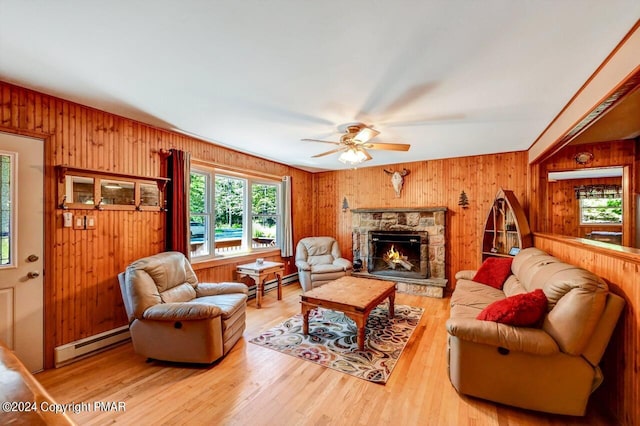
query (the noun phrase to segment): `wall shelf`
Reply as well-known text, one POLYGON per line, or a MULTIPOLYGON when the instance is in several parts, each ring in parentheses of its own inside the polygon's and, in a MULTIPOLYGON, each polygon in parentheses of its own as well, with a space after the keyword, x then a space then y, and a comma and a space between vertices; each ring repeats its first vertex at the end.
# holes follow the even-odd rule
POLYGON ((74 167, 59 164, 56 168, 58 187, 58 208, 65 209, 131 210, 146 211, 164 211, 164 201, 163 192, 170 179, 162 177, 150 177, 74 167))
POLYGON ((489 257, 513 257, 518 250, 520 249, 532 246, 532 235, 523 209, 512 191, 508 190, 500 189, 497 194, 488 214, 485 224, 482 246, 482 261, 489 257))

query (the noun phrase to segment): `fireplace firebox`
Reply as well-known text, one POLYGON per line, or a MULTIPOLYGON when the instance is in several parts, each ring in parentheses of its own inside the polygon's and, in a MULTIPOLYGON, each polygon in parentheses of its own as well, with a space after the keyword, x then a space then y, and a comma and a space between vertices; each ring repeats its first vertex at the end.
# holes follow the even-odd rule
POLYGON ((369 255, 367 261, 367 269, 370 274, 385 276, 420 279, 429 278, 428 232, 388 231, 382 232, 369 232, 369 255))

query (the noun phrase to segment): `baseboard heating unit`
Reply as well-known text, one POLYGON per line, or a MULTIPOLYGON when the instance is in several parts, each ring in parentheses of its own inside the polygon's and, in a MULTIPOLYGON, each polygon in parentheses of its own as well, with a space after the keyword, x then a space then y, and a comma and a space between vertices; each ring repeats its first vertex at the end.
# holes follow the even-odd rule
MULTIPOLYGON (((297 272, 293 274, 282 276, 282 285, 283 287, 290 284, 298 281, 298 274, 297 272)), ((277 289, 277 279, 273 279, 271 280, 267 280, 264 284, 265 293, 277 289)), ((252 299, 256 297, 256 287, 257 286, 253 285, 248 288, 248 299, 252 299)))
POLYGON ((86 357, 93 354, 130 339, 129 326, 123 326, 118 328, 114 329, 66 344, 55 348, 54 353, 55 366, 59 367, 86 357))

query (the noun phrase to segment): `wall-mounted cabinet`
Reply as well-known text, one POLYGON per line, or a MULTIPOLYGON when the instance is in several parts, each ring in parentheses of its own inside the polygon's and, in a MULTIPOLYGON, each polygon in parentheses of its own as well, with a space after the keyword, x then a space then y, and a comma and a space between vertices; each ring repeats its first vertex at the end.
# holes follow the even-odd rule
POLYGON ((95 208, 101 210, 121 210, 160 211, 164 209, 164 200, 163 191, 169 179, 158 177, 148 177, 99 171, 60 165, 56 166, 58 177, 58 192, 59 208, 66 209, 88 209, 95 208))
POLYGON ((489 257, 511 257, 518 253, 520 249, 532 246, 532 235, 523 209, 512 191, 500 189, 497 194, 488 214, 483 233, 482 252, 482 261, 489 257))

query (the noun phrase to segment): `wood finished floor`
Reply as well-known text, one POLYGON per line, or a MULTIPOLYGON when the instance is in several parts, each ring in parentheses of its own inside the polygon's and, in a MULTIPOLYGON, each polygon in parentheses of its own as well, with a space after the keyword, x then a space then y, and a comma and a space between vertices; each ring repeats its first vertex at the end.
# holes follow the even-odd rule
POLYGON ((200 367, 156 362, 146 363, 144 358, 134 353, 130 342, 67 366, 39 373, 36 377, 59 403, 76 403, 101 401, 126 403, 126 412, 85 411, 70 415, 77 423, 102 425, 112 423, 144 425, 210 424, 223 425, 547 425, 602 425, 613 424, 598 416, 592 407, 585 418, 548 415, 508 407, 459 395, 451 385, 447 377, 446 333, 444 324, 449 313, 448 300, 398 294, 395 303, 424 307, 426 311, 386 385, 375 384, 262 347, 248 343, 248 339, 298 313, 300 288, 298 283, 284 287, 283 301, 276 301, 274 291, 266 295, 261 309, 255 309, 255 301, 249 302, 245 336, 224 359, 210 366, 200 367))

